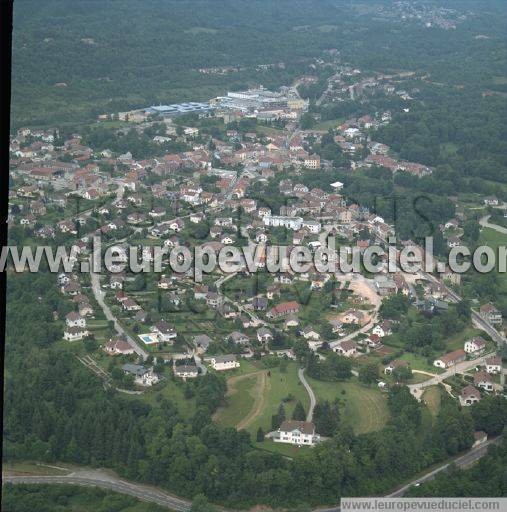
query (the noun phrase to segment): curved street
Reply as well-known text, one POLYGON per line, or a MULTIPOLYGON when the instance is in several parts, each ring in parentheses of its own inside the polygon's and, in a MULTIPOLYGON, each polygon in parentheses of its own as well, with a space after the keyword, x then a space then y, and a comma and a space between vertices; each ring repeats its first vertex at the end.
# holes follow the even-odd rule
POLYGON ((316 398, 314 393, 312 389, 306 380, 304 373, 304 368, 299 368, 298 375, 299 379, 305 388, 309 396, 310 400, 309 410, 308 411, 306 421, 311 422, 313 418, 313 413, 316 403, 316 398))
MULTIPOLYGON (((103 470, 87 469, 77 469, 66 475, 44 476, 2 474, 2 485, 6 483, 17 484, 62 484, 97 487, 132 496, 147 502, 151 502, 175 511, 182 512, 189 512, 192 505, 190 501, 174 496, 158 488, 123 480, 113 474, 103 470)), ((411 486, 433 479, 437 474, 446 469, 452 464, 462 468, 466 467, 475 462, 486 454, 489 446, 500 441, 502 436, 492 439, 479 446, 471 449, 464 454, 450 461, 443 464, 406 484, 389 494, 385 497, 402 497, 411 486)), ((340 505, 328 507, 321 507, 313 510, 313 512, 340 512, 340 505)), ((226 512, 232 512, 231 509, 220 509, 226 512)))
POLYGON ((507 234, 507 228, 500 226, 496 224, 493 224, 489 222, 491 215, 484 215, 479 221, 480 226, 492 229, 498 232, 503 234, 507 234))

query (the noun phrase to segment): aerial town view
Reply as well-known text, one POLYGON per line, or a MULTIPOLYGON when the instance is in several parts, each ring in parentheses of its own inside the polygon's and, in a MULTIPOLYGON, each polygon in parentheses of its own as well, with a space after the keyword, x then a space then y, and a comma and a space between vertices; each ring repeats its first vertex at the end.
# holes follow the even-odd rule
POLYGON ((15 0, 13 4, 10 128, 4 149, 8 154, 8 188, 5 192, 7 242, 1 251, 0 270, 6 277, 2 510, 64 512, 260 511, 429 510, 507 510, 507 387, 507 3, 501 0, 15 0))

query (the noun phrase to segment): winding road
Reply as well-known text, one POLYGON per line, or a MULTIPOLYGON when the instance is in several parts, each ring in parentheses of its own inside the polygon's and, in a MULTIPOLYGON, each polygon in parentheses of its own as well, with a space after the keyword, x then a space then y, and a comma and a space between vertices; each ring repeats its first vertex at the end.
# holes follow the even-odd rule
MULTIPOLYGON (((128 495, 133 496, 143 501, 155 503, 174 511, 183 512, 190 512, 191 502, 175 496, 158 488, 121 479, 113 473, 102 470, 78 468, 67 474, 47 476, 25 475, 11 475, 7 473, 2 475, 2 485, 6 483, 17 484, 62 484, 97 487, 128 495)), ((489 446, 500 441, 502 437, 500 436, 472 449, 449 462, 445 463, 415 479, 389 494, 385 497, 402 497, 410 487, 430 480, 453 464, 461 468, 465 468, 478 460, 486 454, 489 446)), ((340 512, 340 505, 317 508, 312 512, 340 512)), ((225 512, 232 512, 231 509, 221 509, 225 512)))
POLYGON ((489 220, 491 216, 492 215, 487 215, 482 217, 479 221, 480 226, 492 229, 498 232, 503 234, 507 234, 507 228, 503 227, 499 225, 490 223, 489 220))
POLYGON ((299 368, 298 375, 299 379, 305 388, 309 396, 310 400, 309 410, 308 411, 306 421, 311 422, 313 418, 313 412, 316 405, 316 398, 314 393, 312 389, 306 380, 304 373, 304 368, 299 368))

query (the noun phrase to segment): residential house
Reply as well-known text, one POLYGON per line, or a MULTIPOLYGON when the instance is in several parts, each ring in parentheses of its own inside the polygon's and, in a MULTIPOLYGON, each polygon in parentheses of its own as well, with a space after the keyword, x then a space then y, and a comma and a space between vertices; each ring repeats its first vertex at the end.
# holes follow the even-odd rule
POLYGON ((223 371, 237 368, 241 365, 234 354, 227 355, 219 355, 213 356, 210 360, 212 368, 217 371, 223 371))
POLYGON ((300 446, 305 445, 312 446, 321 439, 315 432, 315 427, 313 423, 304 421, 288 420, 282 423, 276 434, 272 439, 277 442, 292 444, 300 446))
POLYGON ((266 327, 262 327, 257 330, 256 335, 259 342, 264 344, 267 343, 273 339, 273 335, 271 331, 267 328, 266 327))
POLYGON ((236 344, 237 345, 244 345, 248 344, 250 340, 249 340, 248 336, 243 333, 236 331, 235 331, 228 335, 228 340, 236 344))
POLYGON ((338 343, 333 349, 336 353, 341 355, 345 357, 353 357, 357 352, 357 347, 356 343, 352 340, 346 340, 338 343))
POLYGON ((153 330, 156 334, 160 342, 174 343, 174 341, 177 337, 177 333, 175 327, 163 320, 162 321, 157 322, 153 328, 153 330))
POLYGON ((481 400, 481 396, 479 391, 472 385, 469 385, 462 389, 459 398, 460 404, 463 406, 470 406, 477 402, 481 400))
POLYGON ((372 349, 377 349, 381 347, 382 346, 382 342, 380 337, 376 334, 370 334, 368 338, 367 339, 368 346, 372 349))
POLYGON ((392 374, 393 371, 398 368, 407 367, 408 369, 409 365, 408 362, 404 360, 401 360, 397 359, 399 360, 394 360, 389 363, 389 364, 385 366, 384 371, 385 374, 392 374))
POLYGON ((487 196, 489 197, 485 197, 483 201, 486 206, 497 206, 499 205, 499 201, 497 197, 495 196, 487 196))
POLYGON ((104 347, 104 351, 109 355, 125 355, 134 354, 134 349, 128 342, 123 339, 118 338, 116 339, 111 339, 104 347))
POLYGON ((254 297, 252 300, 252 308, 256 311, 264 311, 267 309, 268 303, 268 299, 265 297, 254 297))
POLYGON ((287 316, 291 314, 298 314, 300 307, 298 303, 294 301, 287 302, 281 303, 277 305, 267 312, 267 316, 274 319, 283 317, 287 316))
POLYGON ((342 319, 343 323, 352 324, 363 324, 366 319, 366 317, 365 313, 360 310, 356 309, 349 309, 343 314, 342 319))
POLYGON ((320 335, 314 328, 310 326, 306 326, 305 328, 300 331, 300 333, 305 339, 318 340, 320 339, 320 335))
POLYGON ((198 352, 202 353, 206 352, 211 342, 212 344, 212 339, 208 336, 205 334, 202 334, 198 335, 193 338, 193 342, 198 352))
POLYGON ((457 363, 462 362, 466 360, 466 353, 463 349, 459 349, 452 352, 446 354, 435 360, 433 364, 434 366, 445 369, 457 364, 457 363))
POLYGON ((464 345, 464 349, 466 353, 475 356, 477 356, 484 352, 486 348, 486 341, 481 337, 475 337, 466 341, 464 345))
POLYGON ((73 312, 69 312, 66 316, 66 325, 69 327, 80 327, 85 328, 86 326, 86 319, 79 314, 79 313, 72 311, 73 312))
POLYGON ((153 368, 147 368, 141 365, 133 364, 125 364, 121 367, 125 374, 134 375, 134 381, 137 385, 144 386, 151 386, 155 384, 159 381, 159 377, 153 372, 153 368))
POLYGON ((378 324, 372 329, 372 333, 377 335, 382 338, 383 337, 388 336, 392 334, 392 321, 388 320, 386 320, 381 323, 382 324, 378 324))
POLYGON ((222 296, 215 292, 209 291, 206 295, 206 303, 209 307, 216 308, 220 306, 223 302, 223 300, 222 296))
POLYGON ((174 374, 178 377, 185 379, 190 378, 194 378, 198 377, 199 372, 198 371, 198 367, 194 365, 177 365, 173 366, 174 374))
POLYGON ((132 312, 133 311, 137 311, 141 309, 141 306, 136 303, 133 299, 126 297, 121 302, 122 308, 126 311, 132 312))
POLYGON ((486 321, 492 325, 502 325, 502 314, 493 304, 489 303, 481 306, 479 313, 482 318, 486 321))
POLYGON ((474 385, 485 390, 489 391, 493 391, 493 382, 491 376, 485 371, 484 370, 477 372, 474 376, 474 385))
POLYGON ((84 327, 76 326, 72 326, 74 327, 67 327, 64 332, 64 339, 68 341, 71 341, 80 340, 88 336, 89 335, 89 331, 84 327))
POLYGON ((502 361, 500 356, 494 356, 489 358, 485 360, 486 366, 486 372, 489 374, 497 374, 501 373, 502 369, 502 361))

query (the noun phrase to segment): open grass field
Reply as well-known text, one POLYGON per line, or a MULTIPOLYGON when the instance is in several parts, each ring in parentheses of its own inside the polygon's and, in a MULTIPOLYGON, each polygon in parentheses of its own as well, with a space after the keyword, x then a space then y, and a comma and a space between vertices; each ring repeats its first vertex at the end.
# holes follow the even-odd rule
POLYGON ((422 398, 426 404, 427 407, 433 417, 436 417, 439 411, 441 402, 441 390, 439 386, 431 386, 426 390, 422 396, 422 398))
POLYGON ((297 374, 297 363, 289 363, 286 373, 281 372, 279 368, 266 369, 259 363, 250 362, 246 364, 242 364, 242 371, 230 377, 227 382, 228 386, 227 404, 218 410, 213 419, 222 427, 244 428, 254 436, 260 426, 266 432, 271 431, 271 416, 277 412, 279 406, 283 401, 287 417, 290 417, 299 399, 307 410, 309 403, 309 399, 305 389, 299 381, 297 374), (286 401, 291 395, 293 400, 286 401))
POLYGON ((322 131, 326 131, 330 129, 336 129, 339 125, 343 123, 344 119, 345 118, 338 118, 336 119, 322 121, 316 124, 313 129, 315 130, 322 131))
POLYGON ((325 382, 307 378, 310 385, 314 391, 317 397, 317 401, 326 399, 332 401, 337 398, 343 403, 342 414, 343 421, 348 423, 353 429, 356 434, 365 433, 381 429, 389 419, 389 413, 387 405, 387 396, 376 388, 363 386, 354 378, 346 382, 325 382))
POLYGON ((430 363, 428 363, 427 358, 413 353, 405 352, 400 358, 400 359, 408 361, 412 369, 414 369, 436 374, 444 372, 443 370, 434 366, 430 363))
POLYGON ((139 395, 122 394, 122 397, 126 399, 144 401, 155 407, 158 405, 161 398, 166 398, 174 403, 183 417, 190 418, 195 412, 196 408, 195 403, 195 399, 190 398, 186 399, 184 395, 184 382, 174 381, 166 375, 166 378, 152 388, 147 389, 143 394, 139 395))
POLYGON ((263 443, 254 442, 254 446, 258 449, 275 453, 277 453, 285 457, 294 458, 305 454, 310 452, 314 448, 307 446, 301 446, 299 447, 295 445, 283 443, 279 443, 275 442, 270 439, 265 439, 263 443))

